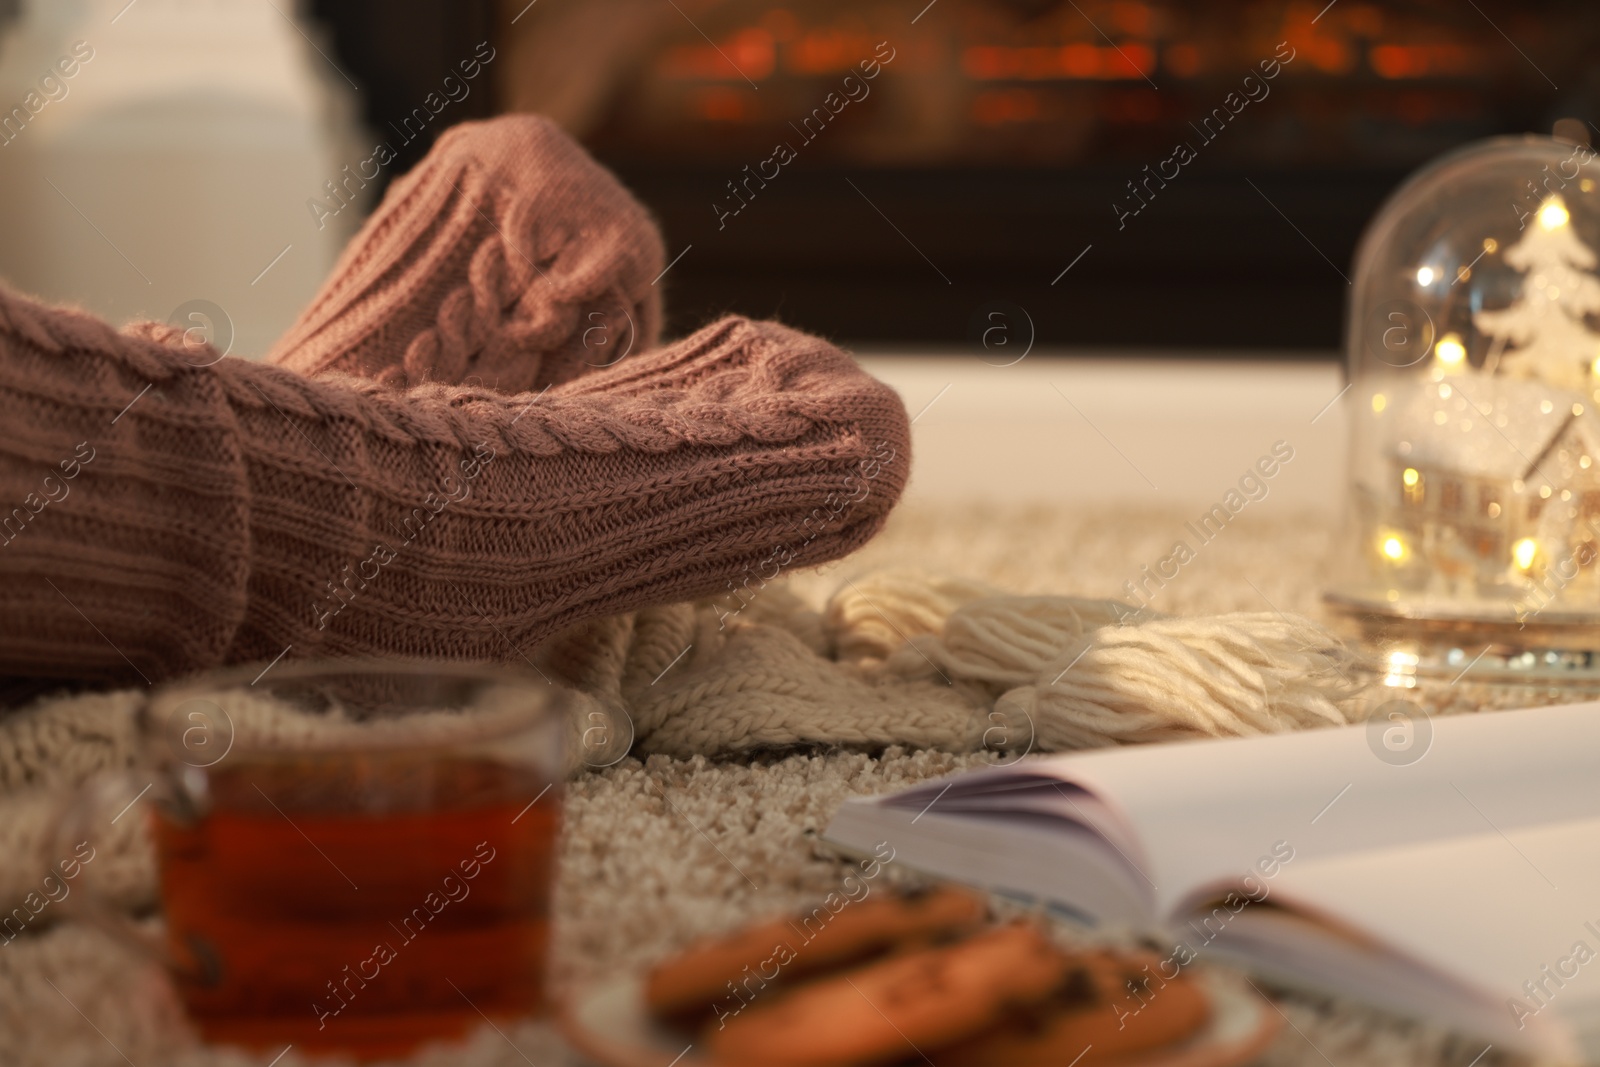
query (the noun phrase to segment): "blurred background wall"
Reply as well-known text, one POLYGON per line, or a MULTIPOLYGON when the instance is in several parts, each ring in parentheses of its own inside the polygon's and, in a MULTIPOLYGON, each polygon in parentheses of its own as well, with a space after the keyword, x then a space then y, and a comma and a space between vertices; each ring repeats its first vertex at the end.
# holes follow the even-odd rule
POLYGON ((891 0, 313 0, 0 0, 0 222, 0 275, 26 290, 79 302, 111 318, 224 315, 235 353, 262 352, 314 289, 365 209, 450 123, 510 109, 548 112, 622 174, 662 221, 674 265, 662 280, 677 332, 724 311, 776 316, 847 342, 926 349, 975 346, 996 315, 1038 345, 1323 353, 1337 344, 1353 242, 1381 198, 1416 165, 1469 140, 1598 115, 1600 14, 1591 0, 1369 2, 1365 0, 891 0), (394 159, 371 163, 380 143, 394 159))
POLYGON ((179 321, 239 354, 259 354, 283 330, 314 292, 357 220, 354 212, 319 228, 306 212, 305 199, 334 175, 356 141, 355 92, 319 57, 311 39, 274 4, 197 0, 25 0, 15 6, 0 47, 0 273, 15 286, 54 300, 75 302, 118 323, 134 317, 179 321))

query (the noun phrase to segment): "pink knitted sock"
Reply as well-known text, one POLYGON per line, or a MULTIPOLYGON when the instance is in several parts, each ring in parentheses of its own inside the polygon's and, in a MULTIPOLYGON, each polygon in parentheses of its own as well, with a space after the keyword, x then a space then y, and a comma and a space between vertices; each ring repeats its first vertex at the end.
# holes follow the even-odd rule
POLYGON ((660 325, 659 289, 652 284, 663 267, 662 239, 646 211, 617 180, 551 121, 529 114, 456 125, 442 136, 424 160, 390 187, 382 203, 351 242, 318 296, 268 357, 268 361, 310 375, 337 370, 401 386, 431 381, 476 383, 508 393, 536 390, 655 345, 660 325))
POLYGON ((909 423, 899 399, 833 346, 775 324, 728 319, 668 347, 539 393, 508 396, 481 388, 429 384, 402 390, 337 374, 310 380, 283 368, 226 358, 207 367, 171 328, 147 324, 122 335, 86 314, 46 307, 0 288, 0 634, 0 674, 155 680, 218 664, 310 655, 396 655, 519 662, 546 636, 586 619, 725 591, 727 584, 845 555, 877 531, 907 479, 909 423))

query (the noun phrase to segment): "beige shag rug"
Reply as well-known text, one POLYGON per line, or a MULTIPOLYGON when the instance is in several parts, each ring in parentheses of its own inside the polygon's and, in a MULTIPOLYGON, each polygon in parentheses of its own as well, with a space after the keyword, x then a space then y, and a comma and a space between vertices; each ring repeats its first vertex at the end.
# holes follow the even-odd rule
MULTIPOLYGON (((998 758, 962 740, 938 748, 864 742, 862 749, 775 748, 783 732, 742 745, 743 733, 719 734, 721 758, 679 755, 694 743, 670 732, 645 745, 660 723, 637 723, 646 753, 579 775, 568 791, 566 840, 558 904, 555 971, 570 983, 648 962, 696 937, 771 911, 808 906, 840 884, 843 869, 818 839, 837 806, 850 795, 891 790, 998 758)), ((846 582, 912 561, 926 571, 964 576, 1014 593, 1126 598, 1125 584, 1169 556, 1188 516, 1158 512, 1083 513, 1067 507, 907 508, 898 511, 881 537, 845 562, 785 578, 787 590, 816 609, 846 582)), ((188 1032, 163 976, 92 928, 43 916, 27 933, 0 946, 0 1067, 266 1065, 272 1056, 198 1047, 188 1032)), ((1263 507, 1231 524, 1157 591, 1151 608, 1168 613, 1318 614, 1318 584, 1329 525, 1324 516, 1279 514, 1263 507)), ((127 710, 137 693, 75 699, 76 715, 58 716, 52 736, 14 727, 39 709, 0 718, 0 896, 11 901, 38 873, 39 829, 71 779, 118 760, 128 740, 107 724, 127 710)), ((1263 1062, 1278 1065, 1486 1065, 1508 1061, 1481 1046, 1355 1006, 1285 994, 1279 1005, 1289 1024, 1263 1062)), ((425 1050, 408 1063, 475 1066, 574 1063, 545 1025, 530 1023, 476 1032, 468 1045, 425 1050)), ((135 820, 129 820, 120 876, 130 901, 151 893, 147 854, 137 847, 135 820)), ((607 677, 640 707, 658 691, 629 674, 622 657, 607 677)), ((275 1067, 306 1063, 291 1049, 275 1067)), ((701 680, 698 700, 716 696, 701 680)))

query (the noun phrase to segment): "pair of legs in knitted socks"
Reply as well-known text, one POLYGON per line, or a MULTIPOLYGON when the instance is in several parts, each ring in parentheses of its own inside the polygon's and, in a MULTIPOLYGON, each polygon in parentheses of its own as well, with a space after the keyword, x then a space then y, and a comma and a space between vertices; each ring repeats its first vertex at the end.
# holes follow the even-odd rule
POLYGON ((97 319, 0 291, 0 675, 154 681, 200 668, 291 655, 392 655, 520 662, 547 636, 589 618, 770 581, 780 570, 845 555, 879 529, 908 476, 908 421, 899 399, 833 346, 776 324, 728 318, 674 344, 656 347, 662 244, 647 214, 616 181, 545 120, 513 116, 450 130, 421 165, 395 183, 317 298, 264 364, 221 358, 170 328, 147 323, 119 334, 97 319))

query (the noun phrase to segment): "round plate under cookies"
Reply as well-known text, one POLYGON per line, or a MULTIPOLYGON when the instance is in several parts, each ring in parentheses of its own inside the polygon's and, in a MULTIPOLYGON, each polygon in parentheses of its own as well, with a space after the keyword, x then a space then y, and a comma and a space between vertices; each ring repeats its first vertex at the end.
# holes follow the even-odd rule
MULTIPOLYGON (((562 1003, 557 1021, 562 1034, 581 1055, 604 1067, 711 1067, 711 1062, 696 1056, 694 1046, 681 1032, 662 1025, 652 1018, 645 1005, 643 974, 632 973, 588 985, 562 1003)), ((1283 1016, 1241 979, 1225 971, 1204 970, 1194 976, 1211 1002, 1211 1014, 1203 1029, 1188 1039, 1166 1049, 1137 1054, 1114 1062, 1129 1067, 1237 1067, 1250 1062, 1265 1051, 1283 1027, 1283 1016)))

